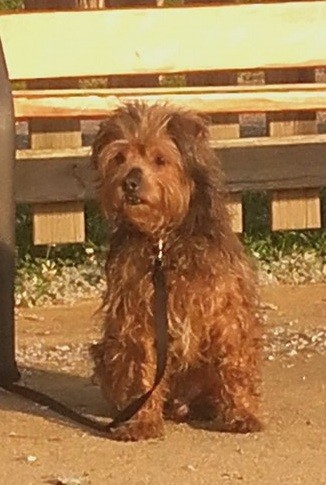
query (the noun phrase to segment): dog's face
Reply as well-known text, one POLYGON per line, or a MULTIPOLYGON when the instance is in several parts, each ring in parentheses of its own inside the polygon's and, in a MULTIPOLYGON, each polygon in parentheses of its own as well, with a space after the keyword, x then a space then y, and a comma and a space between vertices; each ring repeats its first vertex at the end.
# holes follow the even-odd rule
POLYGON ((185 159, 195 155, 191 152, 195 150, 196 141, 207 127, 200 117, 191 113, 178 111, 162 105, 149 106, 142 103, 130 103, 115 111, 103 124, 93 146, 93 159, 101 175, 101 201, 105 214, 114 220, 123 219, 145 233, 156 235, 181 224, 189 210, 189 206, 195 186, 193 178, 185 159))

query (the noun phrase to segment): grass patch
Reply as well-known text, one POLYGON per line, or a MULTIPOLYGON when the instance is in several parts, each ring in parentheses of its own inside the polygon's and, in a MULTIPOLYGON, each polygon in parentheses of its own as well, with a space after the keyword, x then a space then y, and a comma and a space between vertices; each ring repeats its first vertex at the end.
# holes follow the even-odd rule
POLYGON ((268 195, 265 193, 251 193, 245 194, 243 201, 243 205, 245 217, 244 225, 245 229, 243 236, 243 242, 249 250, 262 260, 267 261, 278 259, 296 253, 303 253, 312 251, 321 257, 325 257, 326 253, 326 234, 325 227, 326 189, 321 194, 323 221, 323 228, 317 230, 295 231, 284 231, 274 232, 270 231, 270 216, 268 195))
MULTIPOLYGON (((277 259, 296 253, 303 253, 312 251, 321 257, 326 257, 326 233, 325 229, 326 201, 326 189, 322 194, 323 228, 318 230, 270 232, 269 202, 267 193, 246 193, 243 198, 243 207, 245 216, 244 225, 244 232, 241 237, 248 250, 258 258, 265 261, 277 259)), ((106 222, 100 214, 96 202, 86 204, 85 214, 86 218, 86 242, 82 244, 73 244, 50 247, 44 246, 34 246, 32 242, 32 214, 29 206, 19 206, 17 212, 17 219, 16 228, 18 265, 21 266, 25 260, 32 261, 38 259, 61 261, 65 264, 81 264, 87 259, 89 253, 102 254, 109 238, 106 222)))

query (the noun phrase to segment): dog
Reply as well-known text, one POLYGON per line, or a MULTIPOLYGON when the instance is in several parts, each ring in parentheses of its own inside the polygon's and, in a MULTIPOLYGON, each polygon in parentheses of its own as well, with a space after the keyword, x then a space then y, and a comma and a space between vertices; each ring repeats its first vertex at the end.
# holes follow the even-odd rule
POLYGON ((246 433, 261 430, 261 425, 258 417, 260 376, 261 324, 258 312, 258 299, 255 273, 248 261, 238 237, 232 232, 224 180, 215 152, 210 148, 208 122, 197 113, 165 104, 148 104, 140 102, 128 102, 114 111, 101 125, 92 147, 92 159, 100 178, 99 197, 103 212, 111 228, 110 246, 106 263, 107 290, 103 300, 103 337, 91 348, 95 375, 112 410, 120 410, 152 387, 156 368, 155 334, 153 324, 153 293, 152 274, 159 243, 163 244, 163 263, 168 289, 168 361, 163 380, 146 403, 129 422, 120 425, 111 432, 116 440, 135 441, 163 436, 165 417, 179 421, 208 419, 210 427, 217 431, 246 433))

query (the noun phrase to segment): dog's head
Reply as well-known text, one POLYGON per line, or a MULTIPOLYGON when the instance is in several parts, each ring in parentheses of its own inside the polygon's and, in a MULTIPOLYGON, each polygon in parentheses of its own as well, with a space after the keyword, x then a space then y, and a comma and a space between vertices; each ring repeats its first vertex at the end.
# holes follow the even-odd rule
POLYGON ((154 237, 168 232, 177 227, 186 226, 193 231, 200 225, 209 225, 210 216, 214 211, 213 195, 220 187, 220 177, 217 162, 208 144, 208 129, 206 121, 195 113, 174 108, 168 105, 156 104, 150 106, 143 103, 135 102, 126 104, 114 111, 108 119, 101 124, 99 132, 94 142, 92 158, 100 174, 101 180, 101 189, 100 198, 104 212, 108 218, 116 223, 125 222, 138 230, 154 237))

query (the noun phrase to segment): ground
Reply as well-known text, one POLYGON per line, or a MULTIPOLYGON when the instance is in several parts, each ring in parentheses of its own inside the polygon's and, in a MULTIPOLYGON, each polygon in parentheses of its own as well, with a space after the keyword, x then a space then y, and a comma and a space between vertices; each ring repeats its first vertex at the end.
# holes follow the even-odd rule
MULTIPOLYGON (((326 285, 304 286, 268 286, 263 288, 263 308, 266 314, 265 327, 266 331, 262 406, 265 431, 255 434, 242 436, 210 432, 192 425, 167 423, 165 439, 156 441, 137 443, 119 443, 100 437, 16 396, 0 391, 0 484, 17 485, 65 484, 69 485, 88 484, 141 485, 146 484, 171 485, 267 484, 301 485, 326 484, 326 285)), ((19 349, 18 358, 25 382, 47 392, 82 412, 98 416, 105 416, 105 404, 98 390, 90 381, 90 363, 87 357, 86 345, 98 336, 99 323, 93 314, 99 302, 94 300, 75 304, 71 306, 34 309, 22 309, 17 312, 19 349)))

